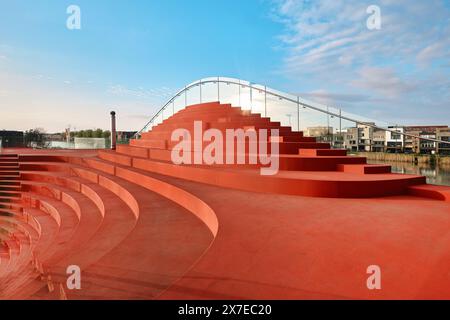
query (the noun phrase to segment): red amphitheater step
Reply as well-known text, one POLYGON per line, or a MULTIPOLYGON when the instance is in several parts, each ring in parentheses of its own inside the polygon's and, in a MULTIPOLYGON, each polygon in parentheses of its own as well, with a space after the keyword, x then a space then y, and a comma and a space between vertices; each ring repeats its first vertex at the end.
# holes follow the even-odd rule
POLYGON ((6 271, 7 268, 9 264, 10 258, 10 251, 8 246, 6 242, 1 241, 0 244, 0 279, 6 271))
POLYGON ((59 226, 57 222, 54 217, 50 216, 47 212, 42 211, 38 209, 28 208, 24 208, 24 213, 25 213, 33 217, 41 227, 43 231, 42 236, 37 247, 36 247, 34 252, 36 256, 44 256, 54 243, 59 231, 59 226))
POLYGON ((408 189, 409 193, 416 196, 425 197, 440 200, 446 201, 450 201, 450 192, 449 188, 445 186, 431 185, 423 184, 425 185, 421 185, 411 186, 408 189))
MULTIPOLYGON (((124 240, 134 227, 136 222, 136 217, 131 210, 122 199, 118 198, 114 193, 95 183, 87 183, 84 179, 73 177, 77 180, 92 189, 99 197, 103 203, 105 214, 101 225, 90 241, 82 246, 78 252, 74 252, 69 260, 82 268, 96 261, 124 240), (87 256, 84 252, 90 252, 87 256)), ((64 269, 62 264, 58 263, 59 266, 64 269)), ((111 187, 116 188, 113 184, 111 187)))
POLYGON ((13 171, 17 172, 19 170, 19 166, 15 163, 10 163, 12 164, 1 164, 0 167, 0 172, 9 171, 13 171))
MULTIPOLYGON (((448 271, 448 262, 440 263, 446 256, 439 251, 432 260, 422 259, 430 250, 412 249, 409 242, 399 242, 398 230, 407 234, 409 239, 418 234, 424 235, 425 247, 448 242, 446 236, 447 215, 442 202, 418 197, 424 196, 440 200, 448 199, 448 190, 423 187, 425 177, 389 173, 388 166, 368 166, 364 157, 349 157, 341 150, 335 150, 299 133, 288 132, 280 140, 280 171, 274 176, 262 176, 258 168, 233 166, 225 167, 174 165, 169 161, 171 144, 167 142, 167 149, 156 148, 160 142, 152 142, 154 134, 144 135, 150 141, 148 147, 128 146, 118 147, 116 151, 100 151, 90 154, 80 151, 26 151, 30 155, 20 157, 21 180, 6 180, 2 182, 22 181, 21 192, 0 191, 1 205, 14 215, 0 219, 18 219, 21 207, 34 215, 28 224, 37 223, 43 237, 26 242, 27 229, 18 223, 8 226, 8 235, 16 231, 19 256, 8 247, 0 248, 0 272, 9 274, 0 285, 0 298, 18 298, 51 299, 43 283, 34 278, 30 269, 25 267, 30 248, 35 243, 38 255, 44 259, 56 284, 66 281, 65 269, 69 263, 81 265, 83 272, 83 291, 67 292, 69 299, 100 299, 149 298, 179 296, 235 298, 236 287, 243 297, 263 297, 281 295, 288 297, 311 297, 311 291, 350 298, 367 297, 346 289, 330 290, 326 281, 320 281, 334 256, 349 256, 336 261, 344 263, 334 276, 350 283, 349 261, 364 270, 374 249, 381 245, 381 252, 390 248, 389 257, 398 256, 398 248, 407 253, 400 262, 394 261, 393 271, 404 270, 402 262, 426 261, 426 266, 406 274, 404 284, 417 272, 421 279, 428 279, 437 264, 437 271, 448 271), (344 239, 357 239, 379 231, 383 230, 383 241, 362 247, 356 256, 344 239), (301 273, 299 279, 283 271, 302 264, 315 271, 314 286, 307 285, 312 273, 301 273), (421 221, 416 219, 421 213, 410 214, 407 207, 412 202, 427 211, 421 221), (88 225, 90 211, 95 211, 100 218, 94 228, 88 225), (356 202, 347 198, 383 197, 389 195, 398 196, 356 202), (416 229, 430 218, 429 210, 435 218, 425 229, 416 229), (307 235, 307 242, 296 241, 297 234, 307 235), (288 276, 283 278, 270 276, 272 270, 288 276), (323 200, 304 197, 339 198, 323 200), (287 197, 279 194, 296 195, 303 197, 287 197), (274 226, 281 232, 270 233, 274 226), (51 221, 60 227, 52 229, 51 221), (398 224, 392 218, 400 216, 398 224), (271 200, 269 194, 279 195, 271 200), (326 258, 316 262, 319 255, 326 258), (251 269, 241 267, 250 263, 251 269), (232 261, 245 261, 242 265, 232 261), (255 223, 255 211, 259 220, 255 223), (283 215, 276 212, 280 207, 283 215)), ((233 107, 209 104, 223 110, 209 113, 202 104, 190 110, 186 109, 163 123, 155 133, 166 133, 179 121, 195 117, 217 118, 225 110, 233 107)), ((233 120, 233 125, 248 124, 246 113, 241 112, 243 121, 233 120)), ((410 298, 426 281, 421 283, 406 295, 410 298)), ((364 271, 360 280, 365 284, 364 271)))
POLYGON ((98 156, 99 158, 124 165, 127 166, 131 166, 132 164, 132 157, 126 155, 122 155, 116 152, 106 151, 104 151, 100 150, 98 156))
MULTIPOLYGON (((280 166, 280 170, 290 170, 321 171, 319 170, 325 171, 336 170, 336 165, 340 163, 350 163, 365 164, 367 160, 363 157, 330 156, 318 158, 316 157, 308 157, 298 156, 294 154, 281 154, 279 158, 280 166)), ((149 152, 149 159, 168 162, 172 161, 172 150, 165 150, 151 149, 149 152)), ((193 158, 194 152, 191 152, 191 163, 193 163, 193 158)), ((249 146, 246 146, 246 152, 248 151, 249 146)), ((246 153, 246 159, 249 155, 246 153)))
MULTIPOLYGON (((330 147, 329 144, 324 143, 324 144, 296 142, 280 142, 279 145, 279 154, 297 154, 300 147, 301 148, 313 148, 319 146, 323 148, 330 147)), ((148 158, 150 150, 148 148, 142 147, 119 145, 117 148, 116 152, 120 154, 126 155, 132 157, 144 158, 148 158)), ((174 143, 170 143, 169 150, 177 143, 173 142, 174 143)), ((246 151, 250 148, 249 144, 247 142, 246 147, 246 151)), ((271 148, 269 143, 268 148, 268 152, 270 152, 271 148)), ((131 140, 134 141, 141 141, 139 140, 131 140)), ((104 154, 104 151, 99 152, 104 154)))
POLYGON ((16 282, 17 280, 22 281, 21 276, 25 274, 25 270, 28 266, 29 261, 32 255, 32 245, 30 236, 26 232, 26 230, 22 228, 22 225, 16 222, 11 220, 11 222, 15 227, 10 228, 11 235, 8 244, 12 253, 10 261, 8 267, 4 272, 1 278, 2 294, 5 294, 11 287, 11 283, 12 281, 16 282), (7 279, 10 275, 12 278, 7 279))
POLYGON ((310 142, 298 142, 298 149, 330 149, 330 144, 328 143, 310 142))
MULTIPOLYGON (((277 124, 273 124, 266 120, 262 120, 260 117, 258 120, 248 119, 246 117, 238 120, 220 121, 198 121, 202 123, 196 125, 205 130, 213 128, 220 129, 226 129, 247 128, 251 127, 265 129, 278 129, 282 132, 291 132, 291 127, 284 127, 277 124)), ((196 120, 192 119, 193 120, 187 120, 179 121, 172 123, 168 123, 163 125, 159 125, 153 128, 151 132, 170 132, 182 128, 192 130, 194 127, 196 120)), ((150 132, 146 132, 140 136, 145 137, 150 132)))
POLYGON ((130 146, 135 147, 145 148, 160 149, 167 149, 167 140, 157 140, 143 139, 135 140, 137 139, 134 139, 130 140, 130 146))
MULTIPOLYGON (((199 118, 200 117, 205 120, 211 119, 212 120, 216 119, 220 117, 235 116, 245 116, 250 114, 250 113, 243 111, 238 108, 227 108, 222 105, 216 108, 209 110, 199 110, 185 109, 179 112, 167 119, 165 123, 167 123, 170 121, 175 121, 191 119, 199 118)), ((252 115, 258 117, 258 114, 254 114, 252 115)))
POLYGON ((288 134, 292 132, 290 128, 281 127, 277 126, 251 123, 239 125, 237 124, 215 124, 204 122, 197 124, 197 127, 194 125, 194 121, 186 124, 181 124, 177 123, 172 125, 165 125, 156 130, 145 132, 141 134, 141 139, 155 139, 166 138, 170 139, 171 136, 174 131, 180 129, 188 130, 193 137, 194 133, 194 128, 200 128, 202 133, 207 130, 211 129, 215 129, 220 130, 224 135, 227 129, 234 129, 252 130, 267 129, 269 134, 271 129, 279 129, 280 135, 284 133, 288 134))
POLYGON ((299 149, 299 155, 306 156, 346 156, 347 154, 347 150, 343 149, 299 149))
POLYGON ((17 163, 19 159, 18 157, 8 157, 6 158, 0 158, 0 164, 8 163, 13 162, 13 163, 17 163))
MULTIPOLYGON (((6 277, 12 272, 14 272, 14 270, 17 265, 20 258, 21 246, 20 242, 16 239, 15 238, 11 238, 3 241, 8 245, 10 252, 10 260, 8 265, 2 276, 2 277, 6 277)), ((9 228, 4 226, 3 228, 9 228)), ((11 228, 10 231, 12 231, 11 228)))
POLYGON ((22 230, 24 230, 25 233, 29 235, 33 243, 33 245, 36 245, 38 241, 41 236, 41 229, 40 227, 33 218, 22 213, 19 214, 21 215, 15 215, 11 217, 0 217, 5 221, 9 221, 14 224, 19 225, 20 225, 22 230))
MULTIPOLYGON (((325 149, 330 147, 328 143, 316 143, 315 138, 303 137, 300 135, 294 135, 290 136, 279 137, 275 139, 281 145, 285 143, 290 144, 292 147, 294 143, 298 143, 298 147, 297 150, 286 152, 289 153, 297 153, 299 148, 321 148, 325 149)), ((168 135, 167 139, 151 140, 148 139, 130 140, 130 146, 135 147, 145 148, 152 149, 167 149, 171 150, 173 147, 179 143, 179 141, 171 141, 171 137, 168 135)), ((273 142, 275 142, 273 137, 269 139, 273 142)), ((140 151, 142 155, 145 153, 140 151)), ((208 144, 205 141, 204 145, 208 144)), ((280 146, 280 151, 282 154, 281 148, 280 146)), ((192 145, 194 142, 192 140, 192 145)))
POLYGON ((263 117, 259 114, 254 114, 243 111, 239 108, 233 108, 221 107, 213 110, 207 111, 194 111, 185 109, 172 116, 162 122, 157 126, 165 125, 182 121, 188 121, 195 120, 196 118, 205 116, 210 119, 214 122, 217 121, 224 122, 244 119, 262 120, 266 122, 270 122, 270 118, 266 117, 263 117), (212 115, 215 118, 211 118, 212 115))
MULTIPOLYGON (((148 149, 134 146, 124 145, 118 145, 116 149, 117 154, 118 153, 123 154, 133 157, 137 157, 148 158, 148 149)), ((138 141, 136 140, 130 140, 130 144, 134 141, 138 141)))
MULTIPOLYGON (((161 149, 165 148, 164 141, 171 141, 173 132, 171 131, 165 131, 153 132, 154 131, 146 133, 147 134, 138 141, 152 141, 155 145, 149 144, 151 143, 145 145, 147 147, 156 147, 161 149), (155 144, 160 142, 160 146, 155 144)), ((309 137, 305 137, 299 132, 288 132, 286 128, 286 132, 280 132, 276 138, 277 141, 282 142, 286 142, 290 141, 297 142, 315 142, 317 139, 309 137)), ((247 126, 248 127, 238 128, 244 131, 240 131, 248 134, 256 131, 256 136, 258 136, 260 131, 259 130, 264 128, 255 127, 247 126)), ((201 131, 200 134, 196 134, 193 130, 190 130, 189 133, 191 139, 202 139, 205 131, 201 131)), ((223 137, 225 140, 228 134, 226 128, 220 128, 214 127, 211 129, 219 130, 223 137)), ((275 139, 275 133, 271 130, 265 131, 265 135, 269 138, 275 139)), ((135 146, 145 146, 143 142, 140 144, 135 144, 135 146)), ((233 135, 236 135, 236 132, 232 132, 233 135)))
MULTIPOLYGON (((280 136, 277 140, 280 142, 299 142, 312 143, 316 143, 316 138, 314 137, 305 137, 296 133, 292 133, 294 134, 287 134, 280 136)), ((328 143, 323 143, 326 144, 328 143)))
POLYGON ((0 208, 0 215, 7 216, 12 216, 16 215, 18 216, 22 216, 22 210, 15 209, 9 208, 0 208))
POLYGON ((11 203, 16 203, 21 200, 20 199, 20 198, 11 197, 11 196, 2 195, 1 197, 0 195, 0 203, 4 204, 11 203))
MULTIPOLYGON (((70 257, 71 253, 79 251, 80 246, 87 242, 95 233, 98 229, 103 217, 96 205, 84 195, 60 186, 49 185, 47 184, 35 182, 26 182, 31 184, 33 192, 60 200, 69 206, 75 211, 77 211, 81 219, 75 233, 70 241, 65 248, 65 252, 62 252, 58 255, 54 255, 45 262, 50 265, 58 262, 64 257, 70 257)), ((11 296, 17 299, 24 299, 38 291, 46 285, 40 281, 31 281, 33 282, 20 288, 11 296)), ((66 262, 70 264, 70 261, 66 262)))
POLYGON ((15 198, 20 198, 21 194, 20 192, 8 190, 0 190, 0 196, 15 198))
POLYGON ((9 171, 0 171, 0 175, 5 176, 17 176, 21 175, 19 173, 19 171, 15 171, 11 170, 9 171))
POLYGON ((10 273, 9 277, 3 286, 2 295, 6 296, 9 300, 13 296, 15 291, 23 285, 27 285, 31 282, 36 280, 39 276, 39 275, 34 268, 29 262, 33 259, 32 254, 29 253, 22 255, 22 259, 27 260, 27 264, 23 265, 20 267, 15 267, 14 272, 10 273))
POLYGON ((20 156, 17 154, 6 154, 0 153, 0 161, 11 159, 16 159, 20 156))
POLYGON ((366 164, 362 165, 348 164, 339 164, 338 166, 338 170, 342 172, 352 173, 363 174, 371 174, 390 173, 391 171, 391 166, 389 165, 376 165, 366 164))
POLYGON ((79 245, 87 241, 93 235, 100 225, 103 219, 103 213, 101 213, 99 208, 103 208, 102 202, 95 204, 94 200, 97 200, 97 197, 89 188, 80 186, 79 191, 74 191, 65 187, 40 183, 30 181, 31 191, 35 192, 40 195, 50 197, 60 201, 70 207, 76 214, 79 218, 79 222, 76 233, 71 242, 71 248, 74 249, 79 245), (88 194, 92 199, 92 200, 87 196, 84 194, 88 194))
POLYGON ((0 192, 11 191, 20 191, 21 187, 20 185, 0 185, 0 192))
MULTIPOLYGON (((6 271, 10 262, 11 256, 10 258, 9 249, 6 244, 5 242, 5 247, 8 248, 8 253, 6 253, 0 254, 0 277, 3 277, 3 275, 6 271)), ((9 298, 10 297, 5 295, 3 298, 2 295, 0 296, 2 300, 5 300, 9 298)))
POLYGON ((256 123, 277 125, 277 122, 270 122, 266 120, 258 115, 253 115, 249 116, 239 111, 220 111, 215 112, 207 113, 200 112, 196 113, 192 113, 187 115, 176 117, 160 124, 154 128, 158 128, 163 127, 167 125, 171 125, 180 123, 187 124, 191 123, 192 124, 196 121, 201 121, 204 123, 217 123, 218 119, 223 119, 223 125, 227 123, 225 119, 231 117, 236 118, 240 118, 240 121, 249 120, 253 118, 256 123))
POLYGON ((74 210, 66 204, 60 201, 56 200, 30 192, 23 197, 25 203, 28 199, 39 204, 38 208, 43 211, 54 217, 58 224, 59 229, 58 234, 55 240, 55 244, 50 249, 45 252, 45 256, 41 254, 40 258, 43 262, 52 259, 56 259, 64 254, 65 251, 70 248, 69 245, 71 240, 77 229, 80 222, 80 218, 74 210))
POLYGON ((0 184, 2 180, 19 180, 20 178, 20 174, 15 175, 9 174, 0 174, 0 184))
POLYGON ((0 177, 0 186, 20 186, 20 181, 15 180, 11 180, 3 179, 3 177, 0 177))
POLYGON ((112 298, 137 298, 154 297, 181 276, 204 251, 209 245, 212 239, 207 229, 193 216, 177 205, 133 183, 127 182, 120 178, 107 176, 126 187, 128 191, 137 197, 141 211, 136 226, 127 238, 110 253, 84 271, 83 286, 82 291, 69 293, 69 297, 95 298, 101 296, 112 298), (133 272, 122 272, 128 268, 131 262, 133 266, 133 272), (182 246, 187 240, 190 244, 189 246, 182 246), (147 240, 144 244, 142 240, 145 235, 147 240), (109 275, 107 277, 99 276, 105 274, 109 275), (134 258, 139 255, 138 261, 134 258), (189 236, 187 237, 187 230, 189 230, 189 236), (157 265, 153 262, 157 260, 157 265))
POLYGON ((22 212, 23 212, 23 205, 21 203, 15 202, 1 202, 0 200, 0 210, 5 209, 11 209, 16 210, 22 212))
POLYGON ((206 128, 215 126, 220 125, 225 125, 234 124, 236 128, 248 125, 258 125, 272 127, 280 127, 281 123, 277 121, 271 121, 270 118, 264 117, 259 116, 261 115, 248 114, 250 115, 239 113, 234 113, 232 114, 219 115, 216 117, 212 116, 208 118, 203 118, 202 114, 187 116, 181 119, 170 118, 152 128, 152 131, 158 131, 167 128, 173 129, 183 127, 188 127, 192 125, 194 121, 201 121, 207 124, 206 128))
POLYGON ((355 181, 355 177, 342 172, 308 172, 280 171, 276 176, 261 176, 259 169, 253 170, 225 170, 188 166, 179 166, 168 163, 143 159, 134 159, 133 167, 141 170, 203 183, 217 185, 228 188, 243 190, 281 194, 303 195, 321 197, 366 197, 399 194, 405 191, 405 187, 414 184, 424 184, 425 177, 411 176, 405 177, 393 174, 375 179, 366 178, 355 181), (381 184, 385 187, 380 188, 381 184))

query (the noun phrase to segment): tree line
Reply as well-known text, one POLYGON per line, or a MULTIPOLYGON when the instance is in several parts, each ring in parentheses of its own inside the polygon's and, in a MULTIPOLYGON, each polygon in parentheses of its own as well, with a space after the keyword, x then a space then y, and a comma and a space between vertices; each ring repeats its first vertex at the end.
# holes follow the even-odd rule
MULTIPOLYGON (((71 132, 71 138, 75 137, 82 138, 103 138, 107 139, 111 137, 111 132, 108 130, 97 129, 93 130, 91 129, 87 129, 89 130, 83 130, 71 132)), ((65 136, 65 133, 63 133, 63 136, 65 136)))

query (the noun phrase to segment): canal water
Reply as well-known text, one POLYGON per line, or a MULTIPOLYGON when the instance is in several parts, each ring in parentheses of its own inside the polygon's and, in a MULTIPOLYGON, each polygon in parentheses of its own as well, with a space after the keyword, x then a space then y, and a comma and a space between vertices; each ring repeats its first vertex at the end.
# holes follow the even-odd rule
POLYGON ((422 175, 426 177, 429 184, 442 185, 450 186, 450 166, 437 165, 425 164, 417 164, 401 162, 391 162, 372 160, 368 160, 368 163, 373 164, 387 164, 392 166, 392 172, 396 173, 409 174, 422 175))

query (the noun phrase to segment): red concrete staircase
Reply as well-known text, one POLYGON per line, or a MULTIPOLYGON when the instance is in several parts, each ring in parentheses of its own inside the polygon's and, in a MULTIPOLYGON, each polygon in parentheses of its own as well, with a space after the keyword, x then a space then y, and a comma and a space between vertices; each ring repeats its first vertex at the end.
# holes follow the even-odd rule
MULTIPOLYGON (((346 150, 337 150, 269 119, 229 105, 207 103, 187 107, 129 144, 118 146, 116 151, 103 150, 93 151, 6 150, 0 157, 0 299, 191 299, 286 298, 290 299, 333 298, 450 298, 450 280, 445 276, 450 266, 449 230, 450 226, 449 188, 425 185, 425 177, 390 173, 390 166, 366 164, 366 158, 347 156, 346 150), (193 137, 194 121, 201 121, 203 130, 214 128, 226 134, 226 129, 240 128, 244 130, 279 129, 279 172, 269 176, 260 175, 261 164, 215 164, 175 165, 170 158, 176 143, 170 139, 174 129, 186 128, 193 137), (386 291, 375 293, 365 289, 366 267, 374 262, 390 270, 383 277, 386 291), (81 290, 71 290, 66 286, 67 266, 76 265, 82 269, 81 290), (420 239, 420 246, 411 246, 411 242, 420 239)), ((248 160, 253 146, 245 147, 245 155, 248 160)))
MULTIPOLYGON (((282 127, 279 122, 274 122, 257 114, 253 114, 230 105, 223 105, 216 102, 191 106, 180 111, 153 128, 150 132, 143 132, 140 140, 132 140, 129 145, 119 145, 116 152, 101 151, 99 157, 104 160, 151 172, 187 179, 194 181, 243 190, 298 195, 326 197, 372 197, 406 193, 408 186, 426 183, 424 177, 393 174, 389 165, 368 165, 364 157, 347 156, 346 150, 331 149, 329 143, 319 143, 312 137, 304 137, 302 132, 293 132, 290 127, 282 127), (192 137, 194 137, 194 121, 201 121, 203 129, 217 129, 225 134, 225 130, 240 128, 244 130, 279 129, 279 173, 273 176, 261 176, 258 169, 262 165, 214 165, 214 171, 211 166, 199 165, 174 165, 171 161, 172 150, 178 142, 170 140, 173 130, 180 128, 188 129, 192 137)), ((250 147, 246 146, 246 158, 248 161, 250 147)), ((192 151, 191 159, 195 158, 192 151)))
MULTIPOLYGON (((174 281, 178 279, 208 246, 212 239, 211 231, 184 208, 145 188, 87 166, 84 159, 53 156, 21 155, 19 164, 19 157, 7 155, 3 158, 10 168, 20 169, 20 174, 13 175, 20 186, 12 191, 8 182, 1 184, 1 208, 2 244, 0 254, 0 297, 18 299, 55 299, 63 297, 90 299, 108 298, 119 299, 142 299, 155 296, 174 281), (83 271, 83 292, 74 291, 61 293, 60 288, 65 288, 66 268, 71 265, 78 265, 83 271), (144 251, 133 244, 140 242, 143 237, 152 244, 151 249, 144 251), (155 256, 166 246, 172 247, 157 264, 149 268, 155 262, 155 256), (180 232, 175 235, 171 233, 177 228, 180 232), (136 256, 140 257, 139 262, 135 262, 136 256), (178 245, 181 240, 185 245, 178 245), (108 276, 103 276, 106 269, 108 276), (133 271, 129 270, 131 264, 133 271)), ((204 206, 207 213, 208 207, 191 196, 192 203, 184 206, 204 206)), ((8 174, 3 176, 7 181, 14 171, 8 170, 8 174)))

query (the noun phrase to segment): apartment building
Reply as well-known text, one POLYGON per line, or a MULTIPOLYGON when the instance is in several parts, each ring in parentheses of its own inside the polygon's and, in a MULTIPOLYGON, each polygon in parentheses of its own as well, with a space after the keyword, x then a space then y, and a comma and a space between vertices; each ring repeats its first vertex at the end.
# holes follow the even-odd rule
POLYGON ((372 151, 373 140, 373 136, 374 128, 369 125, 374 125, 374 123, 369 123, 365 124, 359 124, 355 127, 347 128, 346 132, 343 135, 343 143, 345 148, 351 151, 372 151))
POLYGON ((374 123, 368 123, 364 124, 359 124, 355 127, 347 128, 343 134, 343 147, 351 151, 364 151, 398 153, 400 152, 430 154, 436 153, 443 154, 450 154, 450 145, 445 143, 439 143, 425 139, 436 139, 444 141, 450 141, 450 131, 449 127, 444 125, 440 126, 408 126, 398 127, 394 126, 388 127, 389 131, 375 128, 369 125, 374 125, 374 123))
POLYGON ((323 138, 324 138, 333 134, 333 127, 325 126, 316 126, 312 127, 308 127, 306 131, 306 136, 312 137, 323 138))
POLYGON ((396 153, 403 152, 404 144, 404 134, 403 136, 404 131, 405 131, 403 127, 394 127, 390 126, 388 127, 389 131, 385 131, 385 151, 387 152, 391 152, 396 153))
MULTIPOLYGON (((450 142, 450 128, 446 127, 448 128, 438 128, 436 131, 436 138, 439 140, 450 142)), ((450 155, 450 144, 442 143, 437 143, 437 148, 436 152, 440 154, 446 155, 450 155)))
POLYGON ((385 144, 386 138, 386 133, 384 130, 378 129, 374 129, 373 134, 372 147, 371 151, 376 152, 385 152, 386 148, 385 144))
POLYGON ((439 144, 442 147, 440 151, 439 149, 438 143, 424 139, 440 139, 446 141, 446 133, 448 133, 449 127, 445 125, 429 125, 425 126, 404 126, 405 133, 411 136, 405 138, 407 142, 405 145, 405 152, 411 152, 425 154, 441 153, 446 152, 449 147, 447 144, 439 144), (444 139, 441 139, 440 136, 444 136, 444 139))

